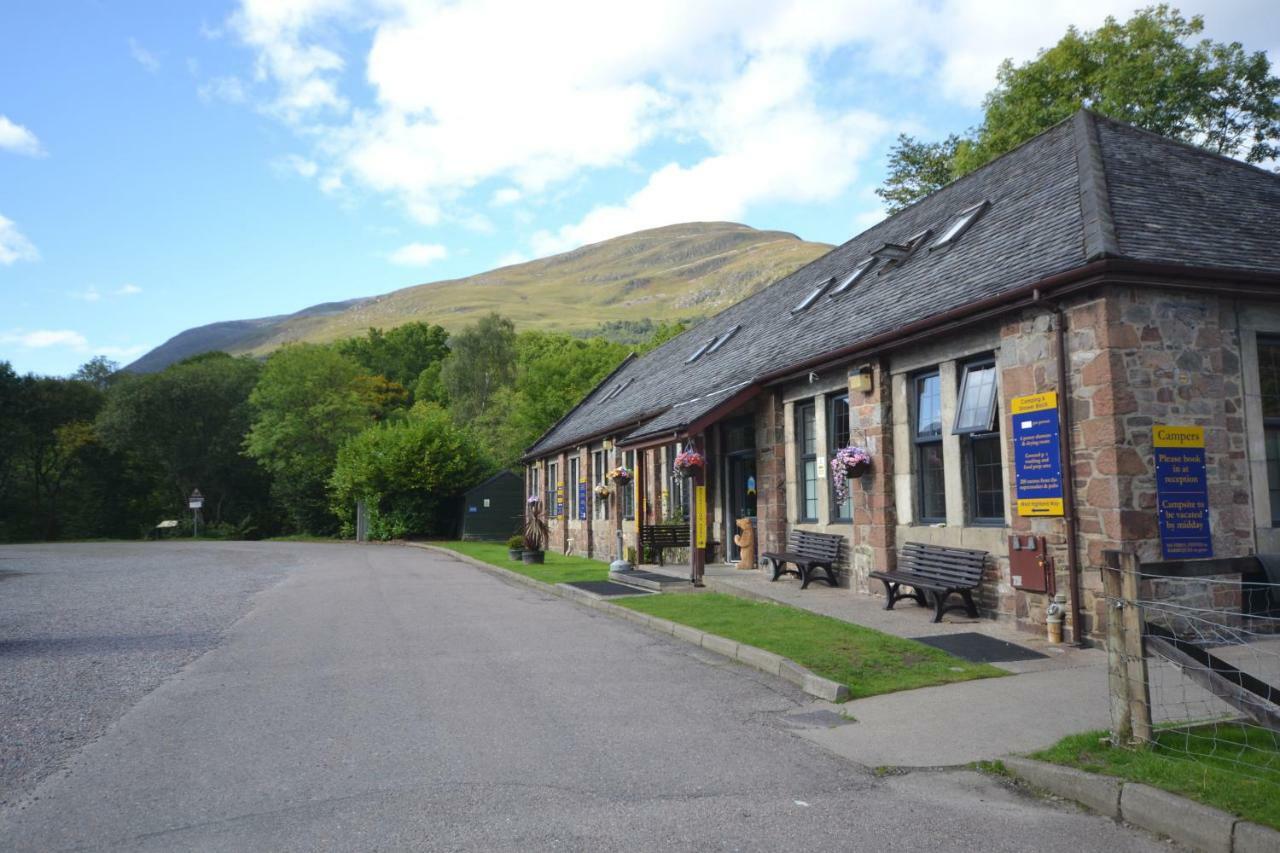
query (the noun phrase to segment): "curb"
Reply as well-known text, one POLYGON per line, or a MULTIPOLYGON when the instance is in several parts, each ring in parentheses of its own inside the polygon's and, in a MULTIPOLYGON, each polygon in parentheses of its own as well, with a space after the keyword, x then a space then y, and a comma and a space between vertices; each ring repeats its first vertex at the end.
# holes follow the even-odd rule
POLYGON ((1074 801, 1095 811, 1170 838, 1193 849, 1213 853, 1257 853, 1280 850, 1280 831, 1237 818, 1226 812, 1151 786, 1021 757, 1003 758, 1003 765, 1010 773, 1035 787, 1043 789, 1057 796, 1074 801))
POLYGON ((561 584, 551 585, 448 549, 423 543, 406 542, 408 546, 423 549, 473 566, 500 578, 513 581, 530 588, 549 593, 594 610, 619 617, 644 627, 686 642, 787 681, 811 696, 833 703, 846 702, 850 697, 848 686, 820 676, 795 662, 774 653, 664 619, 647 615, 609 602, 577 588, 561 584))

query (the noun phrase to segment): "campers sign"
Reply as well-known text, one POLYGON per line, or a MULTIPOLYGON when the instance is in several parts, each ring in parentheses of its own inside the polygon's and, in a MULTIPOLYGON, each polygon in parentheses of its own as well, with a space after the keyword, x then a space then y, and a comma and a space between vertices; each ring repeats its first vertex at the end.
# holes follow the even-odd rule
POLYGON ((1163 556, 1165 560, 1213 557, 1206 473, 1204 427, 1172 426, 1155 425, 1153 429, 1153 450, 1155 459, 1158 517, 1163 556))
POLYGON ((1010 405, 1013 427, 1015 481, 1017 513, 1021 516, 1062 516, 1064 512, 1064 491, 1061 462, 1059 422, 1056 391, 1013 398, 1010 405))

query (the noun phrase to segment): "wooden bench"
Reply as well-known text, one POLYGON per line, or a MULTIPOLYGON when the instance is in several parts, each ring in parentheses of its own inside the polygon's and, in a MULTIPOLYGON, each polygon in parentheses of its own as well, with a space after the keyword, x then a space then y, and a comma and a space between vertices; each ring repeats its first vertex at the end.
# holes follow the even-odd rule
POLYGON ((832 587, 836 586, 834 566, 838 560, 843 537, 835 534, 826 534, 800 530, 791 530, 784 552, 765 552, 760 557, 771 565, 773 573, 772 581, 776 581, 783 573, 796 574, 802 581, 801 589, 806 589, 814 576, 814 571, 819 568, 824 570, 828 582, 832 587), (796 570, 786 569, 787 564, 795 564, 796 570))
POLYGON ((929 606, 931 597, 935 612, 932 622, 939 622, 946 611, 963 608, 969 616, 975 618, 979 616, 971 594, 981 581, 988 555, 985 551, 908 542, 903 545, 898 557, 898 568, 893 572, 872 571, 868 577, 880 579, 884 583, 888 600, 884 609, 891 610, 899 599, 913 598, 920 606, 929 606), (945 603, 953 593, 961 596, 963 603, 945 603), (901 587, 910 587, 912 592, 903 592, 901 587))
POLYGON ((640 527, 641 560, 647 548, 657 554, 659 565, 665 565, 663 554, 664 549, 673 548, 688 548, 690 544, 689 525, 674 524, 644 525, 640 527))

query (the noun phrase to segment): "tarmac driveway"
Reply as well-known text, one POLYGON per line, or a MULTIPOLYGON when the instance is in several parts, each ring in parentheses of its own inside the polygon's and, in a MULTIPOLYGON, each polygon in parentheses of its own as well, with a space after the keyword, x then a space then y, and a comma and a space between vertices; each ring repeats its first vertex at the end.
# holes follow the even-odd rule
MULTIPOLYGON (((27 572, 0 582, 0 704, 30 693, 55 706, 84 704, 76 683, 59 679, 83 655, 84 643, 26 643, 10 626, 56 640, 21 611, 38 601, 51 605, 70 578, 93 572, 118 573, 120 583, 97 583, 96 620, 117 607, 125 620, 180 609, 179 625, 149 632, 184 652, 156 663, 144 690, 124 664, 117 669, 126 701, 44 781, 10 780, 16 792, 0 814, 0 848, 26 850, 94 848, 152 850, 633 850, 948 849, 993 851, 1168 850, 1170 845, 1069 807, 1035 800, 970 771, 925 771, 880 776, 796 736, 798 714, 813 710, 809 699, 784 683, 683 644, 415 548, 239 543, 235 545, 158 544, 0 548, 0 567, 27 572), (125 583, 132 573, 149 573, 160 590, 152 601, 145 585, 125 583), (183 559, 201 563, 206 578, 172 572, 183 559)), ((108 623, 62 630, 69 636, 111 636, 108 623)), ((41 764, 42 742, 27 747, 41 764)))

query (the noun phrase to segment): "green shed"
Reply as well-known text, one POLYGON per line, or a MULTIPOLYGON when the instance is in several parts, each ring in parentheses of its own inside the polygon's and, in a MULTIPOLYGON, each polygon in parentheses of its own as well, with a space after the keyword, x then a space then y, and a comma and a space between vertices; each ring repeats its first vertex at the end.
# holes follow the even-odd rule
POLYGON ((524 510, 524 479, 511 471, 504 471, 495 475, 466 491, 463 497, 460 531, 462 540, 503 541, 522 531, 524 510))

